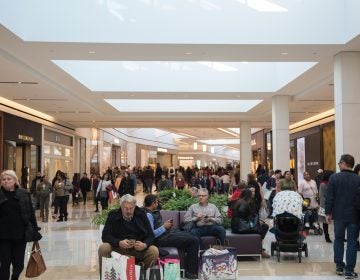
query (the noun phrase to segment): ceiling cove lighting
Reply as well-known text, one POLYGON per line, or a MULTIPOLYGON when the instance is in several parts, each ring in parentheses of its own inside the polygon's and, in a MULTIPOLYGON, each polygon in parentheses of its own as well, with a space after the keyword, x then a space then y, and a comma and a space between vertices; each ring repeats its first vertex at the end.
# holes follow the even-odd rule
POLYGON ((263 101, 261 100, 206 100, 184 99, 114 99, 105 99, 106 102, 120 112, 165 112, 172 113, 181 112, 185 113, 190 112, 217 112, 232 113, 247 112, 263 101))

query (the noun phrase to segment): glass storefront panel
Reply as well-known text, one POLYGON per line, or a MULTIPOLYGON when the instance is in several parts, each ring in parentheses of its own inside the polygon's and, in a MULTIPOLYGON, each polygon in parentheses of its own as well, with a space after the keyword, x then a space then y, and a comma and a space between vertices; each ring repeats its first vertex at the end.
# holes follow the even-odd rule
POLYGON ((54 150, 53 154, 57 156, 62 156, 63 154, 63 149, 62 147, 54 146, 54 148, 53 146, 54 150))
POLYGON ((64 156, 67 157, 71 157, 72 155, 72 150, 68 148, 64 148, 64 156))
POLYGON ((50 158, 44 158, 44 175, 49 175, 50 170, 51 162, 50 158))
POLYGON ((51 146, 49 145, 44 145, 43 148, 43 153, 46 154, 51 154, 51 146))

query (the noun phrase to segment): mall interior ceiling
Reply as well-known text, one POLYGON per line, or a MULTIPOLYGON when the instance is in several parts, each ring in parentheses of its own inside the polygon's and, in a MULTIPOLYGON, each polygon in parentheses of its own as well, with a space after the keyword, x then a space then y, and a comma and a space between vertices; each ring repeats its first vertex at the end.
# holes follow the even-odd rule
MULTIPOLYGON (((228 128, 239 128, 241 121, 250 121, 253 129, 271 128, 272 110, 272 97, 278 95, 289 95, 290 125, 334 108, 333 60, 337 53, 345 51, 360 51, 360 35, 355 36, 343 43, 285 43, 222 43, 214 43, 205 40, 195 43, 171 42, 155 43, 150 40, 122 42, 57 40, 55 30, 52 40, 32 39, 32 25, 21 34, 2 10, 0 18, 0 92, 1 104, 27 111, 31 108, 69 127, 130 128, 139 128, 152 127, 209 139, 238 137, 230 134, 228 128), (228 89, 216 85, 211 89, 211 80, 228 73, 232 75, 243 73, 234 66, 240 64, 252 64, 261 63, 313 63, 279 86, 267 91, 262 88, 228 89), (106 72, 100 64, 90 75, 90 85, 70 71, 66 62, 83 61, 107 62, 120 61, 129 73, 142 72, 153 77, 150 70, 165 67, 173 76, 169 79, 183 85, 170 90, 164 85, 168 76, 159 74, 156 80, 139 79, 131 86, 120 89, 110 87, 103 89, 93 82, 104 78, 103 83, 110 84, 113 77, 103 78, 106 72), (200 88, 192 85, 192 65, 177 65, 185 62, 197 62, 197 66, 212 68, 216 73, 207 77, 195 76, 198 82, 203 86, 209 83, 209 87, 200 88), (114 99, 125 100, 137 103, 145 101, 145 105, 142 109, 123 111, 119 110, 107 100, 114 99), (234 110, 231 103, 261 99, 262 101, 244 110, 234 110), (211 100, 223 110, 211 109, 204 102, 211 100), (152 110, 156 104, 162 104, 167 110, 152 110), (199 110, 186 110, 196 103, 199 110), (186 75, 180 75, 179 67, 183 70, 189 70, 186 75), (157 62, 156 66, 145 64, 157 62)), ((265 72, 259 74, 249 82, 251 86, 258 85, 268 78, 265 72)), ((115 78, 119 85, 134 77, 117 75, 115 78)), ((26 14, 23 10, 20 14, 26 18, 26 14)))

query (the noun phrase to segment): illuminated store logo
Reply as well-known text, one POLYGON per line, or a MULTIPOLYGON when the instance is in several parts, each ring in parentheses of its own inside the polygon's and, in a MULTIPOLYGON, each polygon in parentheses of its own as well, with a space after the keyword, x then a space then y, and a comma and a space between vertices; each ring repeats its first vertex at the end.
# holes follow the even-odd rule
POLYGON ((158 153, 159 152, 163 152, 166 153, 168 150, 164 148, 157 148, 158 153))
POLYGON ((195 158, 191 156, 185 157, 187 156, 178 156, 178 160, 192 160, 195 158))
POLYGON ((34 138, 33 137, 20 134, 19 133, 18 138, 19 140, 23 140, 31 142, 35 141, 34 140, 34 138))

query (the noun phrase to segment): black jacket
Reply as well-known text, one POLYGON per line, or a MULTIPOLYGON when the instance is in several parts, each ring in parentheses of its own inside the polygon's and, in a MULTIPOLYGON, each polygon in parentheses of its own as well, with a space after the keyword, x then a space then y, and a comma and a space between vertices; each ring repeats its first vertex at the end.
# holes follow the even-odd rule
POLYGON ((344 170, 340 172, 332 175, 331 175, 328 183, 328 187, 326 196, 325 207, 325 214, 332 214, 332 219, 347 222, 356 223, 358 218, 358 214, 355 208, 355 202, 357 191, 360 186, 360 177, 351 170, 344 170))
MULTIPOLYGON (((39 230, 35 216, 34 210, 31 203, 30 194, 24 189, 16 187, 15 192, 14 200, 18 200, 20 206, 21 212, 21 217, 25 226, 25 230, 24 235, 25 240, 29 242, 41 239, 41 234, 37 231, 39 230)), ((5 221, 0 214, 0 231, 2 232, 1 236, 6 236, 8 225, 5 221)), ((0 213, 1 211, 1 207, 6 203, 7 199, 2 188, 0 188, 0 213)), ((11 239, 11 235, 7 238, 11 239)))
MULTIPOLYGON (((118 210, 114 210, 110 212, 106 221, 102 234, 102 241, 110 244, 114 247, 119 247, 119 241, 126 239, 127 234, 124 229, 122 225, 124 221, 122 215, 121 208, 118 210)), ((136 206, 134 212, 133 218, 136 224, 143 234, 142 240, 136 239, 142 242, 147 244, 147 248, 148 246, 153 245, 154 239, 154 235, 150 224, 147 218, 145 211, 136 206)))

